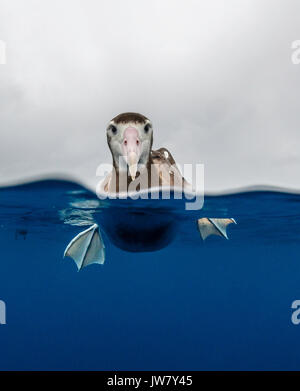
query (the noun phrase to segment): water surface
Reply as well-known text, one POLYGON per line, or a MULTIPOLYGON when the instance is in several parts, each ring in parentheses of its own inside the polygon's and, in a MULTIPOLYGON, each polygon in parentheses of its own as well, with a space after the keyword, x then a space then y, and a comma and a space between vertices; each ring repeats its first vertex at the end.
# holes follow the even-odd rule
MULTIPOLYGON (((71 182, 55 181, 43 181, 25 185, 0 189, 0 298, 7 303, 7 325, 0 325, 0 370, 196 370, 299 369, 300 357, 300 327, 291 323, 291 303, 300 297, 300 195, 270 192, 253 192, 205 198, 204 207, 201 211, 188 214, 170 201, 165 203, 177 216, 180 222, 175 239, 166 247, 156 252, 132 253, 124 251, 113 245, 106 234, 102 232, 106 248, 106 260, 104 265, 90 265, 78 273, 75 263, 69 258, 62 258, 65 247, 74 236, 100 218, 106 203, 100 202, 94 194, 71 182), (196 228, 197 217, 234 217, 239 225, 231 224, 228 229, 229 241, 219 237, 210 237, 203 243, 196 228)), ((140 209, 147 209, 147 205, 139 204, 140 209)))

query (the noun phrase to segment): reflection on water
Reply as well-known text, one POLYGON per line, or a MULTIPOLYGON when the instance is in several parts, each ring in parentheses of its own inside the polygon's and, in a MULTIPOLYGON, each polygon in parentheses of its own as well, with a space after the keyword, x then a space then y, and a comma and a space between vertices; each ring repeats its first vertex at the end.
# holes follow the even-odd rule
MULTIPOLYGON (((88 200, 84 199, 77 199, 69 202, 69 207, 58 211, 60 219, 64 224, 68 224, 78 226, 85 226, 94 224, 94 217, 93 217, 96 212, 96 210, 100 208, 100 201, 96 200, 88 200)), ((81 194, 84 196, 85 192, 76 192, 75 195, 81 194)), ((69 194, 75 194, 70 192, 69 192, 69 194)))

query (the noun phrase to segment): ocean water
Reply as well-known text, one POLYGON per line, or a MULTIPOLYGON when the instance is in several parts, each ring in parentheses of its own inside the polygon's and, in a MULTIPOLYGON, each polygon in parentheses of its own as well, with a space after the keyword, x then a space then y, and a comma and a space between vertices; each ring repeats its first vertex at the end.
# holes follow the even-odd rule
MULTIPOLYGON (((205 198, 203 210, 188 215, 170 200, 165 202, 171 213, 175 211, 176 235, 169 245, 155 252, 127 252, 115 246, 105 232, 101 230, 106 249, 105 265, 91 265, 78 272, 75 263, 69 258, 63 259, 64 249, 71 239, 94 222, 107 219, 107 205, 99 201, 94 194, 74 183, 61 181, 43 181, 25 185, 0 189, 0 299, 6 302, 6 325, 0 325, 0 370, 300 370, 300 327, 291 322, 292 302, 300 298, 300 195, 272 192, 253 192, 205 198), (228 226, 229 240, 212 235, 203 243, 196 228, 196 218, 205 217, 234 217, 238 223, 228 226)), ((139 203, 140 210, 148 211, 147 204, 139 203)), ((117 221, 119 213, 111 217, 117 221)))

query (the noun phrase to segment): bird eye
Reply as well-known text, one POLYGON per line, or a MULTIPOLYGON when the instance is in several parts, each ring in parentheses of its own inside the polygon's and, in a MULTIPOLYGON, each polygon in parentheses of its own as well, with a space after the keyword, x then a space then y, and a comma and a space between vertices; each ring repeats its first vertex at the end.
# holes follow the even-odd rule
POLYGON ((117 128, 115 126, 111 125, 110 128, 113 134, 116 134, 117 132, 117 128))
POLYGON ((148 132, 150 128, 150 125, 148 124, 146 125, 145 125, 144 129, 145 133, 149 133, 148 132))

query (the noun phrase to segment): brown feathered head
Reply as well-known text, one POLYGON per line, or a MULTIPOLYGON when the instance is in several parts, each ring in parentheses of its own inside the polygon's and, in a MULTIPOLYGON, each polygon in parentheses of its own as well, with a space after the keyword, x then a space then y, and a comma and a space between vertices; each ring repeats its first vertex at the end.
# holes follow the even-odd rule
POLYGON ((133 181, 141 165, 146 166, 149 160, 153 141, 153 131, 151 122, 148 118, 141 114, 129 112, 120 114, 113 118, 109 123, 107 127, 107 141, 112 154, 114 165, 119 170, 128 170, 133 181))

